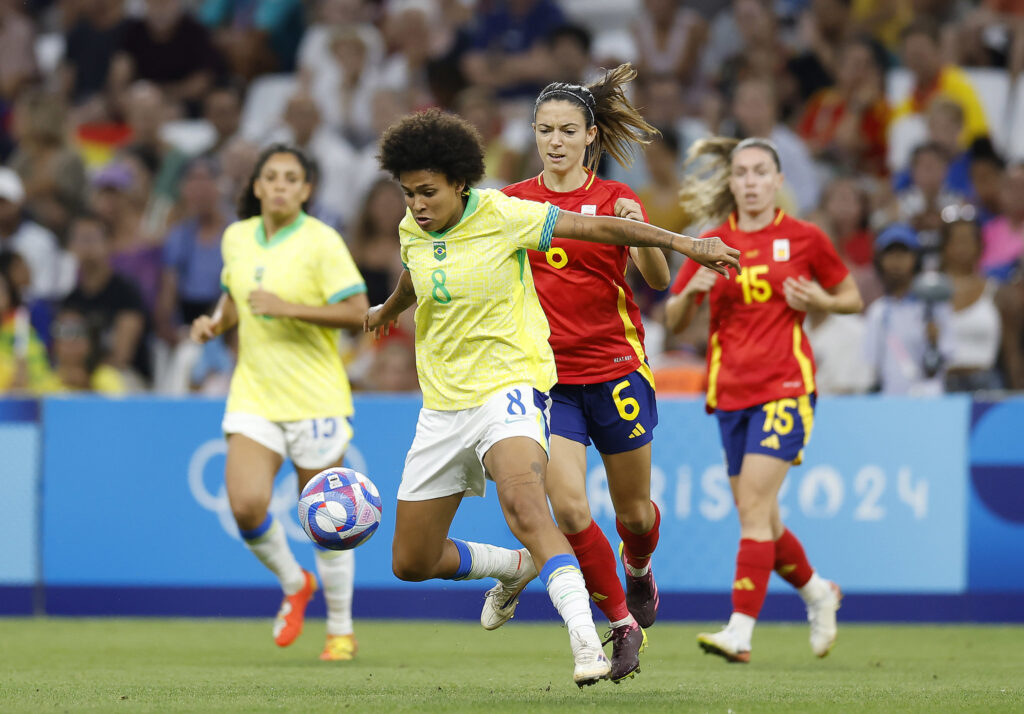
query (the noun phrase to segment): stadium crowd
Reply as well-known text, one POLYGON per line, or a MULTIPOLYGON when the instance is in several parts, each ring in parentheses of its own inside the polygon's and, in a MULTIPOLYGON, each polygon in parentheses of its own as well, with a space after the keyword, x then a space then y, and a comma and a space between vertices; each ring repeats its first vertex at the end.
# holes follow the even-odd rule
MULTIPOLYGON (((406 211, 400 188, 377 168, 377 142, 384 129, 405 113, 438 105, 468 118, 485 140, 487 187, 502 187, 540 172, 531 126, 533 96, 549 81, 585 82, 623 61, 638 67, 633 101, 660 133, 628 169, 606 160, 600 173, 629 184, 642 199, 653 223, 674 231, 699 234, 678 204, 686 147, 708 135, 769 137, 777 146, 786 180, 781 209, 825 229, 851 270, 868 305, 864 315, 808 315, 807 328, 816 356, 819 392, 912 394, 1024 388, 1024 37, 1022 0, 692 0, 29 0, 0 2, 0 393, 101 392, 226 393, 238 345, 230 334, 200 347, 187 339, 190 320, 210 310, 220 294, 220 237, 261 147, 277 140, 296 144, 314 158, 319 169, 310 212, 340 230, 366 281, 371 305, 387 298, 401 271, 397 226, 406 211)), ((647 350, 662 393, 701 391, 707 315, 676 336, 661 328, 664 295, 633 281, 647 329, 647 350)), ((360 334, 347 334, 340 349, 357 390, 417 390, 410 323, 379 344, 360 334)))

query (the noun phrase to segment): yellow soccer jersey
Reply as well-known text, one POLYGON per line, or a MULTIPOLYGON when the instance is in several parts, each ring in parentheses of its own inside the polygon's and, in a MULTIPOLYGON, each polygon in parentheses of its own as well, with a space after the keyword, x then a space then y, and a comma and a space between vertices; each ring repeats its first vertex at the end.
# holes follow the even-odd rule
POLYGON ((550 204, 510 198, 499 191, 473 189, 460 222, 442 234, 422 230, 408 211, 400 226, 402 261, 410 272, 418 301, 415 315, 417 368, 425 408, 450 411, 481 406, 498 388, 526 382, 545 392, 557 381, 553 355, 548 343, 549 327, 535 290, 526 250, 549 250, 558 209, 550 204))
POLYGON ((249 293, 260 286, 289 302, 311 305, 334 304, 367 289, 340 234, 320 221, 301 212, 298 218, 268 240, 260 216, 240 221, 228 226, 222 239, 223 269, 221 277, 222 288, 232 296, 239 314, 239 361, 232 378, 227 405, 227 412, 255 414, 271 421, 291 421, 330 416, 347 416, 353 413, 350 387, 338 350, 339 330, 299 320, 252 315, 248 302, 249 293))

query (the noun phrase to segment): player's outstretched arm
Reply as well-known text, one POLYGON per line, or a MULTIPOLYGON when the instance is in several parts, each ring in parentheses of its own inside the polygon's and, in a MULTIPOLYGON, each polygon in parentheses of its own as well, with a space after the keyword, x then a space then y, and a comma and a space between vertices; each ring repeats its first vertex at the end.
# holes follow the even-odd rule
POLYGON ((588 216, 562 211, 555 222, 554 234, 563 237, 605 244, 666 248, 672 249, 727 277, 729 268, 739 269, 739 251, 727 245, 718 237, 699 239, 675 233, 647 224, 620 218, 605 216, 588 216))
POLYGON ((249 304, 254 315, 295 319, 321 326, 356 330, 362 327, 364 317, 369 304, 365 293, 356 294, 336 303, 320 305, 311 305, 287 302, 272 292, 260 288, 249 293, 249 304))
POLYGON ((190 338, 194 341, 202 344, 229 330, 237 324, 238 320, 237 308, 231 296, 225 292, 221 296, 211 316, 202 315, 194 320, 190 328, 190 338))
POLYGON ((390 327, 396 323, 401 313, 416 303, 416 295, 410 272, 404 269, 395 290, 383 304, 371 307, 366 313, 363 322, 364 332, 374 332, 377 339, 389 333, 390 327))

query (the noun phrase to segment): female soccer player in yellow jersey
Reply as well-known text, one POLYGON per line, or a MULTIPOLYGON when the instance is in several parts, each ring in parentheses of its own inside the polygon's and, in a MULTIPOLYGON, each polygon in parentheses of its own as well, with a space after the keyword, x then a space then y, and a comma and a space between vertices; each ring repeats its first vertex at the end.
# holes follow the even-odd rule
MULTIPOLYGON (((283 528, 268 512, 274 478, 286 456, 292 460, 301 489, 317 472, 340 463, 352 435, 349 419, 353 412, 350 388, 338 350, 339 328, 359 328, 368 307, 365 285, 341 237, 333 229, 305 213, 314 180, 311 162, 296 148, 276 143, 262 152, 238 209, 240 220, 226 228, 223 238, 222 296, 212 316, 200 316, 191 325, 191 337, 201 343, 239 325, 239 359, 232 380, 222 428, 227 438, 226 488, 232 511, 245 544, 279 579, 285 595, 273 628, 275 642, 281 647, 291 644, 302 631, 306 607, 317 587, 315 575, 302 569, 289 548, 283 528)), ((351 551, 337 552, 316 548, 316 560, 328 607, 327 639, 321 660, 351 660, 357 652, 351 617, 354 563, 351 551)))
POLYGON ((415 303, 417 368, 425 400, 399 488, 393 547, 393 571, 403 580, 496 578, 517 597, 522 584, 538 574, 568 629, 575 663, 573 679, 580 687, 608 677, 611 668, 594 626, 585 583, 569 544, 552 519, 545 497, 544 479, 548 457, 548 391, 556 381, 554 358, 548 342, 549 328, 535 290, 526 250, 548 250, 554 235, 600 243, 672 248, 723 274, 738 266, 737 253, 715 237, 700 241, 635 221, 563 212, 551 204, 520 200, 496 191, 470 188, 483 177, 483 151, 479 134, 463 119, 434 110, 404 118, 385 132, 381 142, 380 165, 400 182, 409 209, 399 228, 404 271, 392 296, 366 314, 365 329, 382 334, 404 311, 415 303), (486 478, 495 482, 506 523, 525 548, 512 550, 447 537, 450 526, 463 495, 484 495, 486 478))

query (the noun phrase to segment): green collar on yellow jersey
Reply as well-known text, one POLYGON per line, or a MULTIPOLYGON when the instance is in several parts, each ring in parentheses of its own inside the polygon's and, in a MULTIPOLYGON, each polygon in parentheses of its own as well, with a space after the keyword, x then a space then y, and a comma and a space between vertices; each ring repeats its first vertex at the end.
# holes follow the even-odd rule
POLYGON ((265 229, 264 223, 261 216, 258 222, 255 235, 258 244, 264 248, 268 248, 279 244, 298 231, 308 216, 304 211, 300 211, 296 219, 291 223, 281 228, 268 240, 265 229))
POLYGON ((479 200, 479 195, 477 190, 470 188, 468 199, 463 213, 458 223, 443 231, 438 232, 432 231, 425 231, 431 236, 435 238, 439 238, 462 222, 476 210, 479 200))

